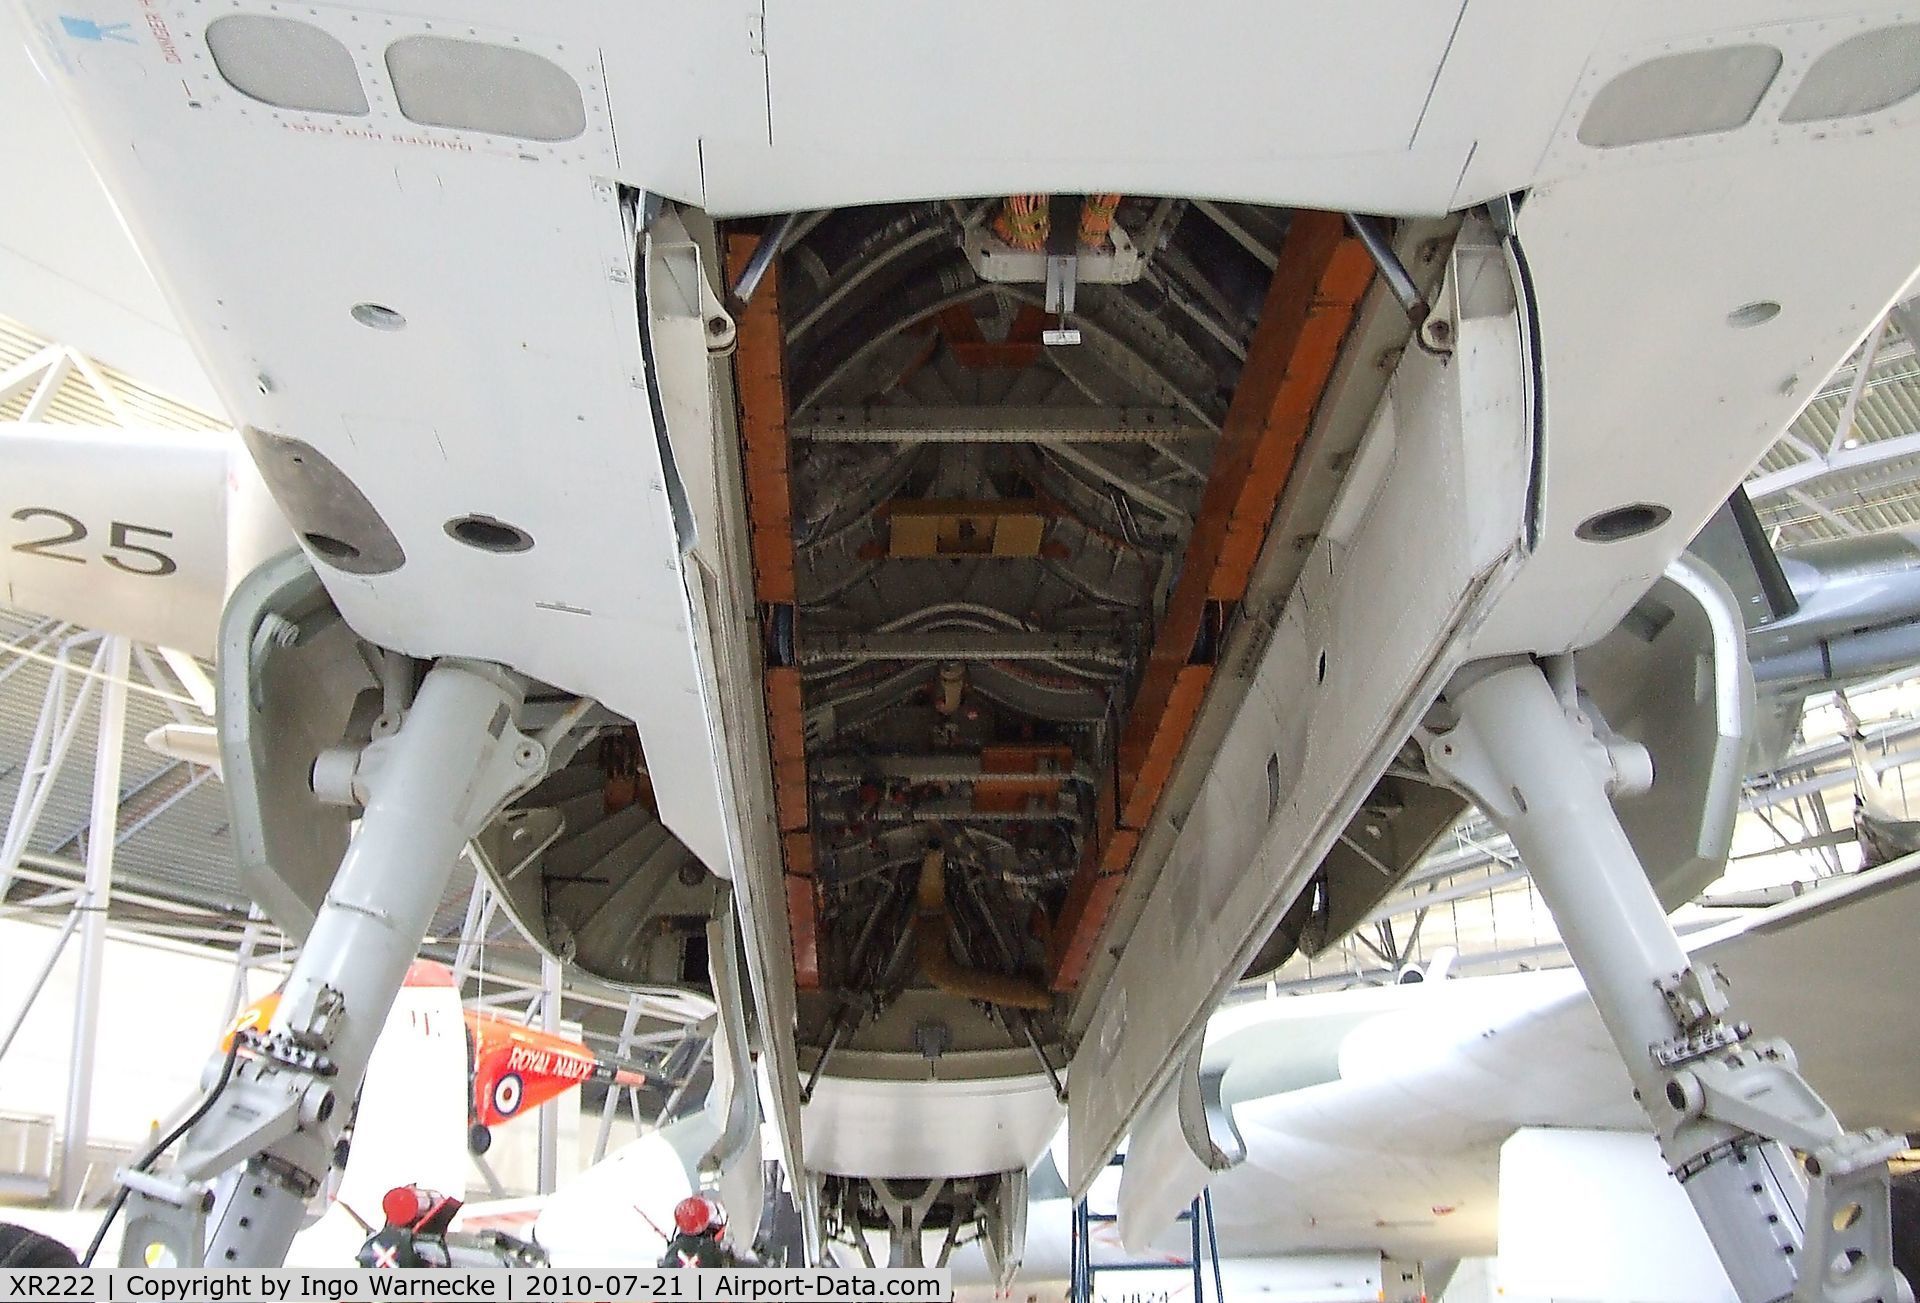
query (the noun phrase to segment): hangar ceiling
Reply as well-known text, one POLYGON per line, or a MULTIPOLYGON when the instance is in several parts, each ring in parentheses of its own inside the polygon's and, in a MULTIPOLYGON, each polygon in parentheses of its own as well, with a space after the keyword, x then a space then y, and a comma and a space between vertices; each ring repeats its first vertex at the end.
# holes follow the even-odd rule
POLYGON ((1916 353, 1915 336, 1920 333, 1920 301, 1909 301, 1894 310, 1884 328, 1871 336, 1854 360, 1834 374, 1783 439, 1768 452, 1748 482, 1762 520, 1781 546, 1889 530, 1910 530, 1920 518, 1920 354, 1916 353))

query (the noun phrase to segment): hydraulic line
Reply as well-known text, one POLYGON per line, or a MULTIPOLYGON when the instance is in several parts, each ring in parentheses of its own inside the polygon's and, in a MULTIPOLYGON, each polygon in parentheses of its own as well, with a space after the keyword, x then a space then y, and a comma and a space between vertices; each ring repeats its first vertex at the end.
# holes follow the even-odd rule
POLYGON ((1050 1010, 1053 997, 1043 988, 1028 978, 967 968, 952 958, 946 935, 950 920, 945 894, 945 851, 932 846, 923 857, 913 927, 915 957, 924 975, 939 989, 950 994, 995 1005, 1034 1010, 1050 1010))
MULTIPOLYGON (((196 1107, 171 1130, 148 1150, 132 1167, 134 1172, 146 1173, 166 1150, 206 1115, 218 1101, 231 1079, 240 1047, 240 1037, 235 1035, 229 1043, 221 1069, 214 1083, 196 1107)), ((82 1266, 90 1267, 114 1220, 126 1203, 130 1188, 121 1183, 117 1189, 81 1261, 82 1266)))

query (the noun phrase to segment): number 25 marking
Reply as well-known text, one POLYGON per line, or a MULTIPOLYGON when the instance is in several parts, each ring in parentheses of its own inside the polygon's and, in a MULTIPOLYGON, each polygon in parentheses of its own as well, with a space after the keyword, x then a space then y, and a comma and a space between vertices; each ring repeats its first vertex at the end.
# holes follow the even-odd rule
MULTIPOLYGON (((110 544, 101 558, 109 565, 130 574, 148 577, 159 577, 177 572, 178 564, 172 557, 150 546, 132 540, 134 535, 146 535, 164 539, 173 537, 172 531, 115 521, 110 524, 110 544), (153 564, 134 564, 110 554, 116 550, 148 559, 153 564)), ((82 521, 69 513, 46 507, 27 507, 12 512, 12 520, 24 522, 37 517, 51 518, 62 523, 67 532, 13 545, 11 550, 59 561, 84 564, 88 557, 52 550, 88 538, 88 529, 82 521)))

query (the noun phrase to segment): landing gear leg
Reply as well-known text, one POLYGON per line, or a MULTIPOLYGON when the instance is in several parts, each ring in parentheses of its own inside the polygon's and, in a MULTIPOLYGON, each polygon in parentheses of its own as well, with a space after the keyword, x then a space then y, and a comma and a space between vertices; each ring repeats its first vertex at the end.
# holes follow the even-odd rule
POLYGON ((150 1249, 183 1266, 251 1267, 280 1264, 300 1223, 303 1207, 322 1182, 375 1043, 461 849, 505 801, 538 780, 546 769, 546 749, 513 727, 523 699, 519 680, 495 666, 448 660, 434 666, 397 726, 334 768, 339 784, 364 806, 363 817, 296 963, 266 1035, 251 1042, 219 1099, 189 1133, 178 1166, 168 1178, 134 1175, 120 1265, 146 1266, 150 1249))
POLYGON ((945 1180, 929 1179, 918 1194, 908 1195, 887 1180, 875 1179, 872 1184, 889 1220, 889 1268, 919 1268, 925 1266, 922 1235, 925 1220, 945 1188, 945 1180))
POLYGON ((1887 1161, 1906 1141, 1882 1132, 1846 1133, 1798 1072, 1791 1050, 1782 1041, 1754 1039, 1749 1028, 1726 1017, 1728 1003, 1713 971, 1693 965, 1677 939, 1612 808, 1610 797, 1642 790, 1653 780, 1645 750, 1612 734, 1568 683, 1559 693, 1532 661, 1472 666, 1446 693, 1458 724, 1422 739, 1431 772, 1475 801, 1512 838, 1554 920, 1623 1059, 1671 1169, 1688 1194, 1742 1302, 1911 1303, 1912 1293, 1891 1265, 1887 1161))

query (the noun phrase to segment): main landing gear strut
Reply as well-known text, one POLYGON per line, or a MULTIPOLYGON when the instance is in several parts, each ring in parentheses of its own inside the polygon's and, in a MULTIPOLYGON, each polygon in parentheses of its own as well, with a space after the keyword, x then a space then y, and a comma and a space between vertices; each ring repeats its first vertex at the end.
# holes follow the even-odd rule
POLYGON ((1913 1294, 1892 1267, 1887 1163, 1906 1141, 1877 1130, 1846 1133, 1798 1071, 1791 1049, 1731 1019, 1716 973, 1692 963, 1673 931, 1609 800, 1644 790, 1654 778, 1645 749, 1612 734, 1566 676, 1551 683, 1538 664, 1517 659, 1469 667, 1449 688, 1444 701, 1458 723, 1421 738, 1430 772, 1472 799, 1509 835, 1548 906, 1658 1135, 1664 1157, 1688 1195, 1742 1302, 1912 1303, 1913 1294))
POLYGON ((378 1036, 459 854, 502 804, 538 781, 547 770, 547 747, 514 727, 524 699, 521 681, 494 665, 443 659, 429 671, 411 705, 374 725, 374 740, 352 753, 331 753, 315 785, 364 807, 361 822, 298 958, 268 1030, 241 1043, 246 1051, 229 1067, 230 1077, 189 1132, 179 1162, 165 1177, 133 1171, 123 1177, 130 1191, 121 1265, 248 1267, 281 1264, 310 1198, 322 1183, 378 1036))

